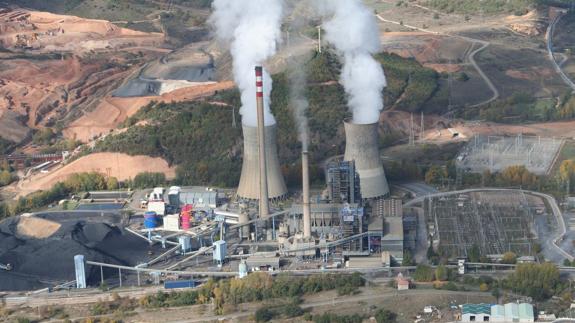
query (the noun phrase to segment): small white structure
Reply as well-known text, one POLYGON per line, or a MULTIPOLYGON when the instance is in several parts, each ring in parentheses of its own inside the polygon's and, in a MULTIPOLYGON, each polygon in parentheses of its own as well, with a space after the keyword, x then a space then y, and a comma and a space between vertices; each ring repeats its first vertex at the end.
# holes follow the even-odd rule
POLYGON ((519 322, 519 305, 516 303, 508 303, 504 305, 505 309, 505 320, 511 322, 519 322))
POLYGON ((248 274, 248 268, 246 263, 243 259, 240 263, 238 268, 239 276, 240 279, 246 277, 248 274))
POLYGON ((214 248, 213 256, 213 260, 214 260, 220 264, 224 261, 227 255, 227 246, 226 241, 222 240, 221 240, 214 242, 215 250, 214 248))
POLYGON ((168 215, 163 218, 164 230, 171 231, 179 231, 180 229, 180 218, 178 214, 170 214, 172 215, 168 215))
POLYGON ((181 250, 184 254, 192 249, 191 242, 191 237, 186 235, 182 236, 179 236, 178 239, 179 243, 181 247, 181 250))
POLYGON ((466 260, 464 259, 458 259, 458 274, 463 275, 465 274, 465 264, 466 260))
POLYGON ((86 282, 85 267, 84 256, 82 255, 78 255, 74 256, 75 269, 76 281, 76 287, 80 289, 84 289, 87 287, 86 282))
POLYGON ((403 273, 399 273, 396 279, 397 286, 397 290, 409 290, 410 286, 410 282, 409 280, 404 278, 402 274, 403 273))

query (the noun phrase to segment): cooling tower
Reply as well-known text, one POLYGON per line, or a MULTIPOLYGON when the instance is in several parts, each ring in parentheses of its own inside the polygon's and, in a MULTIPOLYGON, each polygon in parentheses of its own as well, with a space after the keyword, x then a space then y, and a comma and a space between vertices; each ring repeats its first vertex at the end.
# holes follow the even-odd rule
MULTIPOLYGON (((240 198, 251 200, 259 200, 260 192, 260 176, 258 140, 258 131, 257 127, 250 127, 243 124, 244 149, 242 171, 237 194, 240 198)), ((268 190, 268 195, 269 199, 283 199, 287 194, 287 189, 281 173, 280 164, 278 159, 276 141, 276 124, 265 127, 265 139, 266 167, 268 190)))
POLYGON ((350 121, 344 122, 346 137, 346 145, 344 159, 346 161, 355 161, 355 167, 360 179, 360 190, 362 198, 366 199, 382 197, 389 194, 389 189, 379 151, 378 138, 378 124, 355 124, 350 121))

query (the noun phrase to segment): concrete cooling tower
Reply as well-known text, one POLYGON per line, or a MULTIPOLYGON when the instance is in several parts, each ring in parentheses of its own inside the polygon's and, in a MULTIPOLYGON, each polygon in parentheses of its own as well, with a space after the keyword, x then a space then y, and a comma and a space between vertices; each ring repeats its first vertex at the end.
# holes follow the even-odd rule
MULTIPOLYGON (((260 192, 260 166, 258 143, 258 128, 243 125, 244 149, 243 161, 241 177, 237 193, 238 197, 250 200, 259 200, 260 192)), ((265 139, 266 167, 268 190, 268 195, 269 199, 283 199, 287 194, 287 189, 281 171, 277 152, 276 137, 276 124, 265 127, 265 139)))
POLYGON ((355 124, 350 121, 344 122, 346 137, 346 145, 344 157, 344 161, 355 161, 355 167, 360 179, 360 190, 362 198, 366 199, 382 197, 390 193, 379 151, 378 138, 378 124, 355 124))

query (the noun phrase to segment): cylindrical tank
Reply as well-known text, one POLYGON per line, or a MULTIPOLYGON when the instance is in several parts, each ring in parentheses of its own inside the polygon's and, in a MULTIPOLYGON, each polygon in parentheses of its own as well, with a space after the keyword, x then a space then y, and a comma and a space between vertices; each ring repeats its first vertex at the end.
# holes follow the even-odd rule
MULTIPOLYGON (((240 238, 245 239, 249 239, 250 232, 250 228, 249 225, 245 225, 240 228, 240 238)), ((245 224, 249 222, 249 216, 247 212, 242 212, 239 214, 238 223, 241 224, 245 224)))
POLYGON ((239 278, 243 278, 247 276, 248 274, 248 268, 246 262, 243 260, 242 260, 239 265, 238 272, 239 270, 239 278))
POLYGON ((193 206, 191 204, 187 204, 182 207, 180 220, 181 218, 181 228, 184 230, 189 230, 191 226, 190 223, 191 223, 192 213, 193 206))
POLYGON ((144 217, 145 219, 152 218, 156 218, 157 216, 156 212, 152 211, 149 211, 144 213, 144 217))
MULTIPOLYGON (((257 128, 243 125, 244 149, 242 171, 237 193, 238 197, 249 200, 259 200, 260 190, 260 186, 259 181, 260 177, 259 154, 257 128)), ((265 126, 265 135, 266 169, 269 199, 283 199, 287 194, 287 189, 281 171, 278 157, 276 139, 276 125, 265 126)))
POLYGON ((389 187, 386 178, 379 150, 378 123, 368 124, 355 124, 350 121, 344 122, 346 137, 346 145, 344 159, 346 161, 355 161, 355 167, 360 179, 360 191, 363 199, 377 198, 385 196, 389 194, 389 187))
POLYGON ((157 227, 158 226, 158 222, 156 218, 155 217, 153 218, 146 218, 144 221, 144 227, 147 229, 153 229, 157 227))
POLYGON ((144 213, 144 227, 147 229, 152 229, 158 227, 158 218, 156 212, 152 211, 149 211, 144 213))
POLYGON ((187 236, 179 236, 178 239, 180 246, 181 244, 181 249, 183 253, 190 251, 191 249, 191 237, 186 235, 187 236))

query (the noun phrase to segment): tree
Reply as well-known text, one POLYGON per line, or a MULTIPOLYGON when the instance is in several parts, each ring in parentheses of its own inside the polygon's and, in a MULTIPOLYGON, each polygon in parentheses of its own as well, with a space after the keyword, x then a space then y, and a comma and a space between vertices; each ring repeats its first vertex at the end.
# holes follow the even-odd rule
POLYGON ((397 316, 395 313, 385 309, 380 309, 375 313, 375 318, 377 323, 392 323, 396 322, 396 318, 397 316))
POLYGON ((108 190, 116 190, 119 188, 119 184, 117 178, 113 177, 108 177, 106 185, 108 190))
POLYGON ((431 184, 438 185, 442 184, 444 179, 447 177, 447 173, 445 169, 439 166, 435 165, 433 165, 427 172, 425 176, 425 181, 427 184, 431 184))
POLYGON ((516 268, 514 273, 510 275, 507 281, 509 287, 515 292, 532 297, 538 301, 544 300, 552 296, 557 291, 560 286, 560 274, 558 269, 553 263, 544 263, 542 264, 519 264, 516 268))
POLYGON ((437 267, 435 271, 435 279, 440 281, 444 281, 448 279, 448 268, 442 265, 441 265, 437 267))
POLYGON ((515 264, 517 261, 517 255, 514 253, 509 251, 509 252, 504 253, 503 256, 501 263, 506 264, 515 264))
POLYGON ((430 245, 427 251, 427 258, 430 262, 431 264, 436 265, 439 263, 439 257, 438 253, 434 251, 433 245, 430 245))
POLYGON ((470 262, 479 262, 481 256, 479 246, 478 246, 475 244, 473 244, 471 248, 468 251, 468 257, 470 262))
POLYGON ((4 186, 8 185, 13 181, 13 177, 11 173, 7 170, 4 170, 0 172, 0 186, 4 186))
POLYGON ((414 261, 412 257, 411 253, 409 250, 405 250, 404 253, 402 261, 402 266, 412 266, 414 265, 414 261))
POLYGON ((258 309, 255 314, 255 318, 256 322, 267 322, 273 319, 274 317, 274 313, 267 307, 262 307, 258 309))
POLYGON ((485 283, 481 283, 479 287, 479 289, 481 292, 485 292, 489 290, 489 285, 485 283))
POLYGON ((414 273, 414 278, 416 281, 423 282, 429 282, 433 281, 434 275, 433 269, 430 267, 425 265, 419 264, 421 265, 417 265, 416 270, 414 273))

